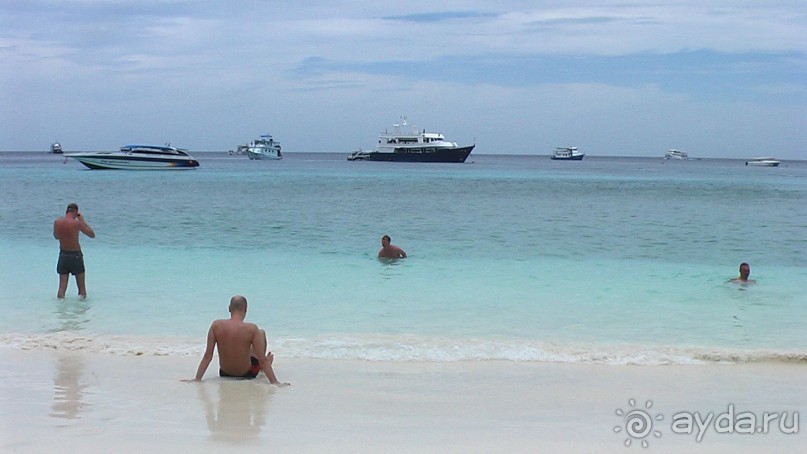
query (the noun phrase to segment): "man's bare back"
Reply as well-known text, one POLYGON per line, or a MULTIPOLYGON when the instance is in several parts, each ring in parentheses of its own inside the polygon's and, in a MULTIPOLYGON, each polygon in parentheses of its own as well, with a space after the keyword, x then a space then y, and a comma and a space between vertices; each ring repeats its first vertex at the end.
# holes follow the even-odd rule
POLYGON ((253 350, 265 352, 265 343, 259 338, 263 335, 254 323, 246 323, 240 320, 231 318, 214 321, 210 328, 218 349, 220 369, 233 376, 242 376, 247 373, 251 366, 250 358, 255 355, 253 350))
POLYGON ((195 379, 190 381, 201 381, 213 357, 214 350, 218 350, 221 376, 228 377, 255 378, 259 371, 263 371, 271 383, 280 386, 286 386, 290 383, 282 383, 278 381, 272 367, 274 355, 267 351, 266 333, 255 324, 243 322, 247 311, 247 299, 239 294, 231 297, 229 309, 231 315, 230 319, 222 319, 216 320, 212 323, 208 332, 205 351, 198 367, 195 379))
POLYGON ((54 221, 53 230, 53 237, 59 241, 61 251, 81 251, 79 240, 79 233, 81 232, 91 238, 95 238, 95 233, 91 227, 84 221, 83 216, 78 210, 78 207, 74 204, 70 204, 64 217, 58 218, 54 221))

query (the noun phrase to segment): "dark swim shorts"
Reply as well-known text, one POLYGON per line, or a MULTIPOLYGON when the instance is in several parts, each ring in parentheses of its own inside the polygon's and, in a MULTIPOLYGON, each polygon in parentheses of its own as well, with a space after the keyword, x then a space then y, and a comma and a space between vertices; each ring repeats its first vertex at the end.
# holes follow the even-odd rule
POLYGON ((243 378, 248 379, 252 379, 256 378, 261 369, 260 370, 260 365, 258 359, 254 357, 251 357, 251 366, 247 373, 241 376, 237 376, 228 374, 221 369, 219 371, 219 375, 222 377, 243 378))
POLYGON ((83 259, 83 255, 81 251, 72 251, 60 250, 60 252, 57 264, 57 273, 61 275, 68 274, 78 275, 85 272, 85 268, 83 259))

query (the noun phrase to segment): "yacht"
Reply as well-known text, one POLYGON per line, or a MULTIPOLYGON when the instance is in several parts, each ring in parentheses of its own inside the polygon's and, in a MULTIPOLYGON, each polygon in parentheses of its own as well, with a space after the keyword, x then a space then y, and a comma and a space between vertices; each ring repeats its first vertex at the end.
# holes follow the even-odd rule
POLYGON ((674 149, 669 149, 665 154, 664 159, 666 159, 687 160, 688 156, 687 152, 674 149))
POLYGON ((282 159, 281 146, 279 142, 274 141, 272 136, 268 134, 264 134, 258 139, 254 140, 247 145, 246 150, 247 157, 252 160, 277 160, 282 159))
POLYGON ((745 166, 757 166, 772 167, 778 167, 781 162, 771 157, 759 157, 745 162, 745 166))
POLYGON ((186 150, 169 146, 135 145, 126 145, 121 147, 119 151, 111 152, 72 153, 63 155, 77 160, 90 169, 152 170, 170 170, 193 169, 200 165, 186 150))
POLYGON ((579 152, 577 147, 557 147, 550 159, 557 160, 582 160, 585 154, 579 152))
POLYGON ((50 147, 50 153, 53 154, 63 154, 63 150, 61 144, 57 142, 54 142, 50 147))
POLYGON ((409 131, 406 117, 402 117, 404 121, 400 124, 394 124, 392 132, 386 131, 379 135, 376 151, 361 151, 350 153, 346 159, 351 160, 388 161, 395 162, 421 162, 444 163, 464 163, 476 145, 460 146, 455 142, 447 141, 442 133, 427 132, 414 126, 409 131))

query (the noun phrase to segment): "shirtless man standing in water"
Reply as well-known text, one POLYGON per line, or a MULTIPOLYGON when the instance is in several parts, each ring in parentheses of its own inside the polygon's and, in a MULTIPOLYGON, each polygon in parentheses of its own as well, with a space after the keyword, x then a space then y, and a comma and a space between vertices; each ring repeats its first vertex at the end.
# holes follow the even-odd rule
POLYGON ((91 238, 95 238, 95 232, 85 221, 82 214, 78 210, 78 206, 74 203, 70 203, 67 207, 65 216, 54 221, 53 230, 53 237, 59 241, 60 247, 60 252, 57 264, 57 272, 59 276, 59 286, 57 294, 57 298, 61 299, 65 297, 70 274, 74 274, 78 288, 78 294, 81 299, 86 298, 85 271, 83 256, 79 242, 79 231, 91 238))
POLYGON ((247 301, 245 297, 240 295, 236 295, 231 298, 229 307, 230 319, 215 320, 211 325, 207 336, 206 349, 202 359, 198 367, 195 379, 185 381, 201 381, 213 357, 214 348, 218 349, 220 371, 219 376, 224 377, 244 378, 251 379, 256 378, 259 372, 263 370, 270 383, 283 387, 290 384, 278 382, 272 367, 274 356, 272 352, 266 352, 267 344, 265 331, 254 324, 244 322, 247 310, 247 301))

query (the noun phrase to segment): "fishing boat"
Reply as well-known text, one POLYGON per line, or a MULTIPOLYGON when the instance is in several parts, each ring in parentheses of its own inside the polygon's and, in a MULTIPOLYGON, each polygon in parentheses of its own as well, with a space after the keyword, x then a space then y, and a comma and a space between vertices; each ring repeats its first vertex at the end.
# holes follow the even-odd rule
POLYGON ((376 150, 366 152, 360 150, 349 154, 347 159, 352 161, 363 160, 374 161, 407 162, 456 163, 464 163, 476 145, 460 146, 455 142, 447 141, 442 133, 428 132, 413 126, 411 130, 407 130, 408 126, 407 120, 404 116, 402 123, 394 123, 392 132, 386 131, 379 136, 376 150))
POLYGON ((664 159, 687 160, 688 156, 687 152, 679 150, 673 149, 669 149, 665 154, 664 159))
POLYGON ((61 145, 59 142, 55 142, 51 144, 50 149, 50 153, 53 154, 63 154, 63 150, 61 145))
POLYGON ((751 166, 772 167, 776 167, 780 165, 780 161, 777 160, 771 157, 759 157, 745 162, 745 166, 751 166))
POLYGON ((109 152, 71 153, 63 156, 75 159, 91 169, 97 170, 104 169, 127 170, 177 170, 194 169, 200 165, 186 150, 170 146, 136 145, 123 145, 119 151, 109 152))
POLYGON ((556 147, 551 159, 556 160, 573 160, 577 161, 582 160, 585 155, 584 153, 579 152, 577 147, 556 147))
POLYGON ((258 139, 254 140, 247 145, 246 150, 247 157, 252 160, 277 160, 282 159, 281 144, 275 141, 272 136, 268 134, 264 134, 258 139))

